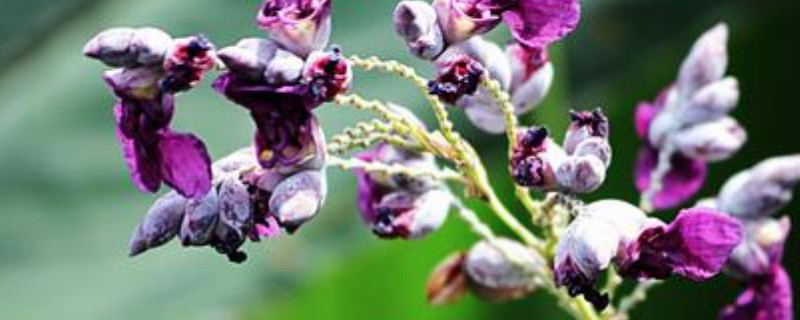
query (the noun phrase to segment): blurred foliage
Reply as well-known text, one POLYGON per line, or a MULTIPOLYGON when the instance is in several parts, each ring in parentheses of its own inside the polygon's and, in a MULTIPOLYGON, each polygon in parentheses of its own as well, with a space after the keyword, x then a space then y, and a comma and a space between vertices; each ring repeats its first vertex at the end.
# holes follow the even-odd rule
MULTIPOLYGON (((83 44, 95 33, 112 25, 157 26, 179 36, 201 31, 222 47, 244 36, 262 36, 252 22, 259 1, 185 0, 100 1, 96 0, 4 0, 0 18, 0 60, 6 62, 0 74, 0 237, 0 319, 377 319, 565 319, 543 293, 512 304, 488 305, 471 298, 445 308, 431 308, 424 303, 424 285, 431 268, 449 252, 466 249, 475 239, 454 216, 444 229, 425 240, 410 242, 377 241, 361 223, 353 206, 355 184, 351 175, 332 171, 332 189, 325 212, 297 235, 246 247, 252 259, 244 265, 233 265, 209 250, 183 250, 175 243, 132 260, 125 257, 128 236, 154 197, 138 193, 129 181, 113 135, 112 99, 100 80, 101 66, 80 56, 83 44)), ((714 165, 704 195, 713 194, 727 176, 766 157, 800 151, 796 128, 800 112, 794 107, 800 63, 794 56, 792 32, 800 27, 796 17, 800 6, 794 1, 595 0, 585 2, 583 23, 577 32, 553 50, 558 80, 546 103, 523 121, 545 123, 560 134, 568 109, 604 106, 613 124, 614 166, 600 196, 636 200, 630 172, 639 143, 632 132, 632 109, 638 101, 650 99, 675 76, 678 65, 696 36, 720 20, 731 25, 731 74, 739 77, 744 97, 735 114, 749 130, 750 142, 733 160, 714 165)), ((429 68, 409 57, 388 21, 395 1, 335 0, 333 41, 350 53, 373 54, 413 64, 430 75, 429 68)), ((249 142, 251 126, 242 109, 229 104, 205 86, 179 99, 176 127, 202 135, 216 157, 249 142)), ((738 292, 737 286, 723 277, 701 285, 674 280, 654 291, 651 300, 634 315, 640 319, 713 319, 718 309, 738 292)), ((400 102, 432 118, 411 85, 383 75, 358 72, 355 89, 366 96, 400 102)), ((460 112, 454 112, 459 129, 486 155, 497 186, 511 204, 510 185, 504 174, 504 138, 481 134, 467 124, 460 112)), ((368 115, 328 105, 318 111, 329 135, 368 115)), ((787 249, 787 270, 798 270, 798 237, 793 235, 787 249)), ((491 36, 502 42, 508 35, 500 30, 491 36)), ((794 203, 786 213, 800 210, 794 203)))

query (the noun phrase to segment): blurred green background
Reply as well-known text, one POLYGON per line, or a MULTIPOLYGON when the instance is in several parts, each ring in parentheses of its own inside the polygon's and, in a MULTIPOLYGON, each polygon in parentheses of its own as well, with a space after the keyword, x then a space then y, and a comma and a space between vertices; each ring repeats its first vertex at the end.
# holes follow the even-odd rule
MULTIPOLYGON (((454 216, 443 229, 425 240, 410 242, 378 241, 361 223, 354 207, 354 181, 351 175, 332 171, 331 191, 325 212, 296 235, 246 247, 252 258, 244 265, 233 265, 210 250, 184 250, 174 243, 133 260, 126 257, 128 237, 154 197, 137 192, 130 182, 113 134, 112 99, 100 79, 102 66, 81 56, 82 45, 98 31, 113 26, 157 26, 177 36, 203 32, 221 47, 245 36, 262 36, 252 23, 259 1, 191 0, 58 0, 3 0, 0 16, 0 182, 0 319, 215 319, 566 319, 548 298, 538 293, 520 302, 490 306, 470 297, 448 308, 431 308, 424 303, 424 286, 431 268, 448 253, 468 247, 475 239, 454 216)), ((637 200, 630 173, 639 143, 633 134, 632 109, 638 101, 652 98, 674 77, 679 64, 696 36, 719 21, 727 21, 731 28, 731 73, 740 79, 743 96, 735 115, 747 127, 751 140, 734 159, 713 166, 703 194, 712 195, 727 176, 766 157, 800 151, 797 98, 800 63, 797 50, 798 1, 586 0, 581 28, 553 50, 558 82, 545 104, 524 121, 546 123, 560 135, 569 109, 603 106, 612 119, 615 160, 607 183, 597 196, 637 200)), ((334 2, 334 41, 348 52, 396 59, 428 69, 411 58, 393 31, 389 19, 395 0, 338 0, 334 2)), ((221 99, 206 85, 180 98, 175 127, 200 134, 216 158, 249 142, 252 128, 244 111, 221 99)), ((655 290, 650 300, 633 315, 635 319, 715 319, 719 307, 733 299, 740 287, 723 277, 702 285, 673 280, 655 290)), ((432 119, 412 87, 396 78, 358 72, 355 90, 365 95, 403 103, 432 119)), ((472 129, 456 111, 457 125, 485 155, 494 172, 504 173, 504 138, 484 135, 472 129)), ((318 110, 329 135, 367 115, 330 106, 318 110)), ((787 249, 786 268, 797 277, 799 238, 793 235, 787 249)), ((497 187, 510 200, 508 180, 498 176, 497 187)), ((491 35, 500 42, 508 38, 504 30, 491 35)), ((800 212, 800 202, 787 207, 786 213, 800 212)))

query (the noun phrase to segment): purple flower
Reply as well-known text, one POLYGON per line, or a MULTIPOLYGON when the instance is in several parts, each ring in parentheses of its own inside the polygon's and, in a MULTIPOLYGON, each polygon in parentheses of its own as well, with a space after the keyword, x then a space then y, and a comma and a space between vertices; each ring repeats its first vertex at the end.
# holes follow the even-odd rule
POLYGON ((721 320, 789 320, 793 319, 793 313, 792 290, 791 281, 785 269, 779 265, 774 265, 766 275, 752 280, 745 291, 738 297, 735 303, 724 308, 719 318, 721 320))
POLYGON ((532 127, 525 130, 520 130, 517 134, 517 145, 514 146, 513 154, 510 163, 511 173, 512 177, 516 183, 522 186, 544 190, 553 190, 558 188, 558 183, 555 175, 555 171, 566 156, 565 152, 549 137, 549 133, 547 129, 543 127, 532 127))
POLYGON ((174 111, 174 94, 192 88, 214 64, 213 46, 203 36, 175 39, 156 29, 122 29, 109 29, 99 34, 89 42, 84 50, 86 55, 99 60, 111 66, 122 66, 123 68, 107 71, 103 77, 117 99, 114 109, 118 139, 133 181, 144 192, 156 192, 163 181, 183 196, 193 198, 201 197, 207 193, 211 186, 210 158, 202 141, 192 134, 174 132, 169 127, 174 111))
MULTIPOLYGON (((355 170, 358 183, 358 206, 364 221, 371 226, 373 233, 382 238, 395 238, 412 239, 421 238, 436 230, 443 224, 451 205, 449 194, 441 189, 432 179, 424 177, 409 177, 401 174, 388 176, 377 173, 368 173, 361 170, 355 170)), ((380 144, 373 150, 359 154, 358 158, 367 162, 378 162, 390 165, 395 164, 420 168, 435 168, 435 163, 431 154, 418 154, 386 144, 380 144)))
POLYGON ((327 46, 331 30, 331 0, 268 0, 263 3, 257 17, 257 23, 263 29, 270 32, 272 38, 284 48, 301 57, 307 57, 312 51, 319 50, 327 46))
POLYGON ((457 100, 466 95, 473 95, 480 84, 484 71, 484 67, 479 63, 466 55, 458 55, 437 63, 437 76, 436 80, 428 82, 429 94, 438 96, 443 101, 451 104, 455 104, 457 100))
POLYGON ((728 33, 726 25, 720 24, 699 38, 681 67, 677 81, 662 91, 654 103, 642 102, 636 107, 635 122, 637 134, 645 141, 645 148, 640 154, 636 170, 637 188, 651 199, 644 199, 657 209, 677 206, 695 194, 703 184, 706 171, 706 163, 726 160, 741 148, 747 138, 746 133, 737 121, 727 115, 738 103, 739 96, 738 83, 734 77, 724 77, 727 61, 726 45, 728 33), (660 169, 657 183, 650 183, 658 167, 668 169, 663 173, 660 169), (668 159, 671 165, 660 164, 659 159, 668 159))
POLYGON ((692 280, 701 281, 709 278, 720 272, 725 262, 742 239, 742 226, 738 221, 710 209, 686 209, 669 225, 653 218, 649 218, 639 209, 625 202, 605 200, 589 204, 583 211, 568 227, 557 248, 555 262, 555 277, 557 285, 566 287, 572 296, 582 295, 601 310, 607 303, 607 297, 593 288, 599 272, 614 264, 621 275, 635 279, 652 278, 663 279, 672 275, 679 275, 692 280))
POLYGON ((493 29, 502 21, 509 27, 516 41, 528 47, 542 48, 557 40, 562 38, 576 28, 580 18, 580 6, 578 0, 435 0, 434 5, 446 40, 451 44, 457 43, 465 40, 472 36, 485 33, 493 29))

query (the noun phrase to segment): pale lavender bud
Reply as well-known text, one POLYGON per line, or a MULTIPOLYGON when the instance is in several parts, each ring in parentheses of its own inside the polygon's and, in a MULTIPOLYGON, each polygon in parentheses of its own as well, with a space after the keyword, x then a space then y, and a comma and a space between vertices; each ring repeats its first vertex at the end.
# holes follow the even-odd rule
POLYGON ((303 72, 305 61, 291 52, 279 49, 268 63, 264 74, 266 81, 271 84, 282 84, 293 83, 299 80, 303 72))
POLYGON ((268 0, 263 3, 257 18, 258 25, 263 29, 269 32, 274 40, 290 51, 304 58, 314 50, 319 50, 327 46, 330 37, 331 27, 331 0, 268 0))
POLYGON ((254 155, 255 151, 253 147, 244 147, 214 162, 211 168, 215 171, 214 176, 215 178, 228 173, 237 173, 246 169, 255 168, 259 165, 254 155))
POLYGON ((477 243, 468 252, 464 266, 470 289, 479 297, 490 302, 502 302, 514 300, 524 297, 533 291, 536 285, 536 275, 545 269, 546 263, 544 259, 531 248, 525 246, 515 241, 502 238, 491 240, 485 240, 477 243))
POLYGON ((457 106, 464 109, 469 120, 478 128, 488 133, 498 135, 505 132, 505 119, 499 107, 490 93, 480 87, 473 96, 465 96, 458 100, 457 106))
POLYGON ((598 137, 591 137, 579 143, 573 152, 573 156, 593 156, 602 161, 606 168, 610 167, 612 156, 612 152, 611 147, 607 139, 605 139, 598 137))
MULTIPOLYGON (((673 112, 662 111, 655 115, 650 124, 647 134, 647 139, 653 147, 659 148, 663 148, 666 141, 669 136, 680 128, 681 124, 678 120, 673 112)), ((667 101, 671 98, 675 98, 676 90, 669 90, 667 101)))
POLYGON ((219 213, 219 203, 216 189, 212 189, 202 198, 188 200, 180 231, 180 239, 183 246, 200 246, 209 244, 213 237, 219 213))
POLYGON ((163 70, 159 67, 140 67, 136 68, 113 69, 104 72, 104 79, 115 92, 119 96, 145 100, 154 99, 160 94, 158 87, 158 82, 164 75, 163 70))
POLYGON ((595 137, 607 140, 610 134, 609 121, 600 108, 598 108, 593 111, 570 111, 571 122, 564 139, 563 146, 564 150, 569 154, 573 154, 578 145, 585 140, 590 138, 595 137))
POLYGON ((765 218, 746 224, 745 233, 745 238, 733 251, 726 265, 726 270, 743 279, 749 279, 767 274, 774 265, 779 264, 783 254, 785 241, 787 240, 791 227, 790 217, 784 217, 780 219, 765 218))
POLYGON ((684 108, 678 112, 678 119, 684 125, 701 123, 715 120, 720 118, 731 112, 738 103, 740 95, 738 85, 738 81, 731 76, 707 85, 694 94, 684 108))
POLYGON ((467 281, 464 269, 464 264, 466 260, 466 254, 462 252, 457 252, 447 257, 435 267, 427 282, 427 299, 428 303, 438 306, 453 303, 463 296, 467 290, 467 281))
POLYGON ((327 193, 326 175, 324 171, 312 170, 297 173, 280 182, 275 189, 269 201, 269 206, 271 211, 275 216, 281 226, 291 233, 298 229, 301 225, 315 217, 321 208, 327 193))
POLYGON ((275 42, 263 39, 255 38, 246 38, 241 40, 234 46, 224 48, 218 51, 217 55, 231 72, 249 80, 259 81, 264 79, 264 74, 268 64, 274 57, 278 47, 275 42))
POLYGON ((217 187, 219 212, 220 220, 226 223, 230 226, 240 231, 244 235, 248 234, 252 227, 252 223, 250 197, 247 187, 242 183, 238 176, 228 176, 221 181, 217 187))
POLYGON ((451 203, 450 196, 447 192, 437 189, 433 189, 420 195, 402 191, 392 192, 382 197, 376 208, 376 216, 372 224, 373 233, 384 238, 391 238, 418 239, 426 236, 440 227, 446 219, 451 203))
POLYGON ((404 39, 410 52, 423 59, 432 60, 441 54, 444 50, 444 39, 437 20, 436 12, 430 4, 422 1, 401 1, 396 7, 394 13, 394 25, 396 33, 404 39))
POLYGON ((450 47, 437 61, 445 61, 453 57, 463 54, 473 59, 482 65, 492 79, 498 81, 503 89, 508 89, 511 84, 511 77, 512 75, 510 62, 504 51, 496 43, 486 40, 480 36, 474 36, 468 40, 450 47))
POLYGON ((800 155, 793 155, 768 159, 747 170, 737 174, 728 180, 723 186, 718 198, 718 208, 722 211, 737 217, 747 219, 753 219, 770 215, 790 202, 792 198, 792 189, 800 180, 800 155))
MULTIPOLYGON (((422 170, 438 170, 434 155, 427 153, 418 153, 408 150, 398 148, 388 144, 382 144, 376 147, 374 154, 374 161, 388 165, 393 165, 397 164, 407 167, 416 168, 422 170)), ((387 175, 376 173, 371 173, 371 178, 383 185, 392 189, 407 191, 414 193, 421 193, 437 186, 438 182, 433 178, 424 176, 414 177, 410 177, 404 174, 387 175)))
POLYGON ((726 71, 728 60, 727 50, 728 32, 728 28, 726 24, 722 23, 716 26, 705 33, 696 41, 689 54, 682 64, 680 70, 677 84, 680 92, 685 97, 689 96, 706 85, 722 78, 726 71))
POLYGON ((561 190, 573 193, 587 193, 595 191, 601 186, 605 179, 607 169, 605 163, 599 158, 593 155, 586 156, 568 156, 561 165, 556 168, 555 175, 556 179, 561 190))
POLYGON ((164 244, 173 238, 179 231, 183 218, 187 200, 175 192, 170 192, 157 200, 149 209, 147 214, 136 230, 130 242, 130 256, 135 256, 149 249, 157 247, 164 244))
POLYGON ((512 74, 512 80, 510 90, 512 94, 512 102, 515 106, 517 114, 526 113, 540 104, 549 91, 554 77, 554 70, 553 66, 550 62, 545 48, 529 48, 519 44, 516 43, 506 46, 506 56, 510 63, 512 74))
POLYGON ((488 32, 495 27, 501 22, 501 18, 491 6, 482 5, 475 1, 449 0, 434 0, 433 5, 437 14, 442 31, 448 44, 455 44, 470 38, 470 37, 488 32))
POLYGON ((712 162, 724 160, 730 157, 743 146, 747 139, 747 135, 745 131, 735 119, 726 117, 715 121, 698 125, 676 132, 672 137, 671 141, 680 152, 690 158, 712 162))
POLYGON ((89 57, 99 60, 111 67, 134 67, 161 64, 167 50, 172 46, 172 38, 167 34, 159 29, 151 28, 143 28, 139 29, 127 28, 113 28, 104 31, 98 34, 87 43, 84 48, 84 54, 89 57))

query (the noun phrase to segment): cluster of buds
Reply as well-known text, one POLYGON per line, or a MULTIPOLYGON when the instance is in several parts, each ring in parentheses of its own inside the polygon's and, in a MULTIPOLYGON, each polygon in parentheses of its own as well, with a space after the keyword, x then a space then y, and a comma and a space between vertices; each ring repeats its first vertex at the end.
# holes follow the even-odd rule
POLYGON ((788 320, 793 319, 791 282, 782 263, 785 242, 789 234, 791 225, 789 217, 773 218, 774 214, 790 202, 792 198, 792 189, 800 180, 800 155, 793 155, 768 159, 747 170, 733 176, 725 183, 717 197, 701 201, 697 206, 712 208, 726 213, 740 221, 745 226, 744 241, 733 251, 725 270, 732 276, 747 284, 747 289, 734 304, 725 308, 721 316, 722 320, 761 319, 788 320))
POLYGON ((429 279, 427 289, 427 299, 431 304, 438 305, 453 303, 469 291, 485 301, 496 303, 505 302, 522 298, 531 293, 537 286, 537 275, 541 274, 546 267, 545 259, 538 254, 534 249, 527 247, 518 242, 504 238, 497 238, 476 243, 467 253, 460 252, 449 256, 436 267, 429 279))
MULTIPOLYGON (((355 172, 358 183, 358 206, 364 222, 370 225, 374 234, 382 238, 419 239, 438 229, 444 222, 451 205, 450 195, 439 182, 430 177, 420 176, 410 176, 406 174, 388 174, 377 172, 367 172, 358 168, 355 172)), ((387 144, 380 144, 372 150, 361 153, 356 157, 364 162, 390 165, 400 165, 420 169, 437 169, 433 155, 426 153, 420 154, 387 144)))
POLYGON ((202 141, 194 135, 172 131, 170 125, 174 111, 174 95, 195 86, 216 63, 213 45, 202 36, 174 39, 163 31, 152 28, 112 28, 98 34, 85 45, 84 54, 114 68, 105 72, 104 79, 116 97, 114 111, 117 127, 117 136, 130 171, 132 179, 141 190, 147 192, 156 192, 163 181, 185 197, 199 197, 207 193, 211 186, 210 158, 202 141))
POLYGON ((734 248, 741 242, 743 235, 742 226, 737 220, 715 210, 697 208, 683 210, 672 223, 667 224, 655 218, 650 218, 640 209, 622 201, 612 200, 603 200, 589 204, 580 210, 578 217, 568 226, 558 245, 554 262, 556 285, 567 287, 569 294, 573 296, 582 295, 600 311, 609 304, 608 296, 595 290, 595 283, 600 272, 608 268, 613 263, 620 275, 638 280, 645 279, 663 279, 675 274, 694 281, 706 280, 720 272, 734 248))
POLYGON ((430 93, 439 96, 444 101, 465 109, 469 119, 482 130, 495 134, 502 133, 505 128, 504 117, 500 107, 489 92, 482 88, 476 88, 484 69, 490 77, 498 81, 503 89, 510 93, 516 114, 525 114, 541 102, 549 90, 554 72, 547 55, 547 46, 567 35, 578 25, 580 7, 577 1, 543 1, 499 0, 435 0, 432 5, 426 2, 417 0, 408 0, 398 3, 394 13, 395 30, 405 41, 409 50, 419 58, 435 62, 438 78, 430 84, 430 93), (503 20, 511 30, 515 41, 507 46, 505 52, 497 45, 483 39, 481 35, 495 28, 503 20), (459 65, 473 66, 480 64, 483 68, 469 68, 480 72, 468 72, 467 82, 453 85, 453 79, 462 79, 459 65), (465 62, 464 55, 470 58, 473 62, 465 62))
POLYGON ((318 50, 327 46, 330 32, 330 0, 303 0, 287 1, 266 1, 259 13, 257 20, 259 25, 272 34, 272 39, 247 38, 240 41, 237 45, 221 49, 218 54, 229 70, 214 82, 215 89, 232 101, 249 110, 257 129, 255 136, 256 154, 262 167, 266 169, 276 168, 280 171, 321 158, 325 146, 324 137, 319 133, 319 125, 311 110, 351 87, 352 73, 349 64, 342 58, 338 47, 326 52, 318 50))
POLYGON ((610 165, 612 153, 609 141, 609 125, 606 116, 598 109, 594 111, 572 112, 571 116, 572 120, 562 145, 556 144, 545 127, 531 127, 517 132, 517 142, 513 149, 513 153, 510 162, 510 167, 512 178, 518 185, 542 191, 557 191, 569 193, 588 193, 594 191, 601 186, 605 179, 607 170, 610 165))
POLYGON ((201 198, 186 198, 174 192, 170 192, 157 200, 135 231, 130 244, 130 254, 134 256, 161 245, 178 236, 183 246, 209 246, 226 255, 231 262, 242 263, 247 257, 240 249, 246 240, 257 241, 263 238, 280 235, 282 229, 291 233, 316 215, 321 207, 326 194, 325 171, 320 169, 303 170, 293 173, 281 173, 276 170, 259 168, 250 148, 244 148, 214 163, 214 187, 201 198))
POLYGON ((681 67, 677 81, 664 90, 654 103, 641 103, 636 109, 636 126, 638 134, 647 144, 640 154, 636 170, 636 185, 645 194, 648 202, 655 208, 665 208, 677 206, 697 192, 703 184, 706 172, 706 163, 726 160, 741 148, 747 137, 746 133, 736 120, 727 115, 737 106, 739 98, 738 81, 732 77, 725 77, 728 59, 726 50, 728 34, 726 25, 720 24, 707 32, 699 38, 681 67))

